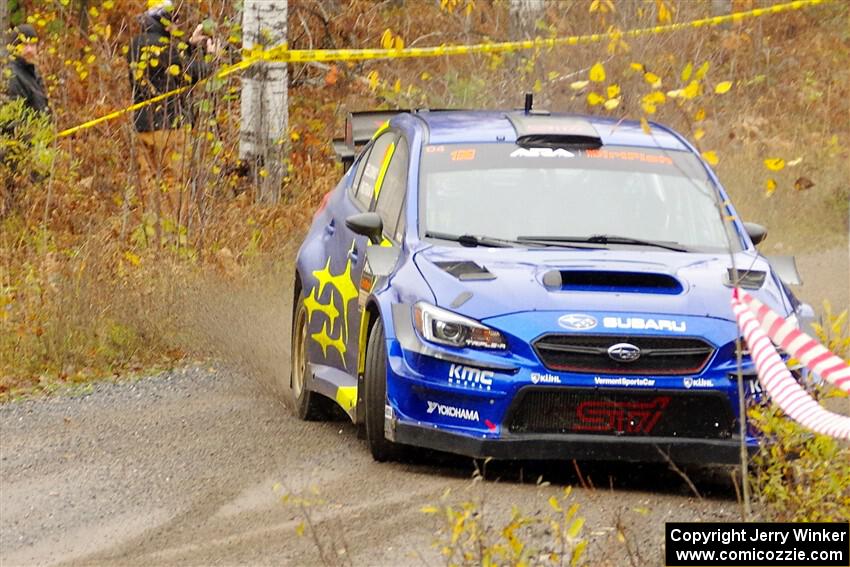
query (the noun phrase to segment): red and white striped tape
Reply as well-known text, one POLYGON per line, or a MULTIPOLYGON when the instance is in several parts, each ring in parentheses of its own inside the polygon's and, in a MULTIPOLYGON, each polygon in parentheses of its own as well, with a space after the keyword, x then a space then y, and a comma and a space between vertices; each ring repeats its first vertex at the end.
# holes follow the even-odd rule
POLYGON ((760 301, 745 292, 741 292, 739 297, 741 301, 745 303, 755 315, 762 329, 774 343, 778 345, 822 378, 836 387, 850 393, 850 365, 824 347, 815 339, 799 330, 795 325, 781 317, 760 301))
POLYGON ((802 388, 791 374, 770 339, 774 340, 784 349, 826 380, 845 390, 850 388, 850 366, 757 300, 748 294, 737 289, 733 291, 732 307, 757 369, 759 381, 771 398, 788 416, 811 430, 837 438, 850 440, 850 418, 827 411, 802 388))

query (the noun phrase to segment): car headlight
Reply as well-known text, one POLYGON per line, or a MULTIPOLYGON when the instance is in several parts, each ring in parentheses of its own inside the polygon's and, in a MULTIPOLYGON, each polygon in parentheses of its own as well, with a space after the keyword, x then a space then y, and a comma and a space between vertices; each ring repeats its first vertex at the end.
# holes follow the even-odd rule
POLYGON ((507 343, 501 333, 484 325, 477 321, 423 302, 417 302, 413 308, 413 319, 415 328, 423 339, 436 343, 456 347, 467 347, 494 350, 503 350, 507 348, 507 343))

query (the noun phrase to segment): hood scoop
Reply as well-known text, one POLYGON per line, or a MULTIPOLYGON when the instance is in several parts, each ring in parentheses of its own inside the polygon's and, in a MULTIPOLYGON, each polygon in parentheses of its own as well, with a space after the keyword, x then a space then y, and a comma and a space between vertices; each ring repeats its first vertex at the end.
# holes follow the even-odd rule
POLYGON ((449 274, 461 281, 468 281, 495 280, 496 276, 483 267, 471 261, 443 261, 439 262, 434 262, 434 264, 449 274))
POLYGON ((730 287, 740 287, 744 289, 757 290, 763 286, 766 279, 767 273, 763 271, 745 270, 738 270, 737 273, 732 268, 728 268, 726 276, 723 283, 730 287))
POLYGON ((677 279, 667 274, 635 272, 585 270, 552 270, 545 273, 543 277, 543 284, 551 290, 606 292, 631 293, 646 293, 675 295, 683 292, 683 286, 677 279))

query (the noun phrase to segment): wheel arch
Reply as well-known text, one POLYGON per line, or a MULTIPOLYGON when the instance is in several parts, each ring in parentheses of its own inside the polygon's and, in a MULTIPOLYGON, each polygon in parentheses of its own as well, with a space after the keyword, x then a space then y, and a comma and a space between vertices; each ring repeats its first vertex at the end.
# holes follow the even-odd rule
MULTIPOLYGON (((358 397, 357 404, 360 408, 365 407, 363 398, 365 365, 368 339, 376 323, 383 318, 376 298, 370 297, 367 301, 366 305, 361 316, 359 333, 358 346, 357 377, 357 386, 358 397)), ((364 412, 358 411, 357 416, 356 423, 362 423, 365 416, 364 412)))
MULTIPOLYGON (((290 312, 290 345, 289 354, 290 358, 295 355, 292 351, 294 346, 294 339, 296 316, 296 312, 302 291, 303 287, 299 270, 296 267, 293 283, 293 289, 292 302, 290 312)), ((289 385, 291 389, 293 386, 292 366, 290 363, 290 374, 289 385)))
POLYGON ((292 310, 294 312, 301 294, 303 287, 302 279, 300 273, 296 268, 293 283, 292 310))
POLYGON ((378 319, 382 319, 382 315, 377 302, 373 297, 367 304, 364 310, 364 313, 367 317, 367 333, 371 331, 374 325, 378 319))

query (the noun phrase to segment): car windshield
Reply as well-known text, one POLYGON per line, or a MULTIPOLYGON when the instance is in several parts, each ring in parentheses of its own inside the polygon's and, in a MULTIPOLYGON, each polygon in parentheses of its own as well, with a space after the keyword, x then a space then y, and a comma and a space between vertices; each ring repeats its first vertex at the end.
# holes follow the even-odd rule
POLYGON ((689 152, 607 146, 597 150, 571 150, 552 148, 526 148, 504 143, 462 145, 433 145, 424 147, 421 172, 421 231, 427 235, 472 235, 510 240, 524 239, 581 241, 587 239, 601 243, 627 244, 628 239, 679 245, 689 250, 718 251, 741 246, 730 223, 725 223, 718 209, 718 195, 698 159, 689 152))

